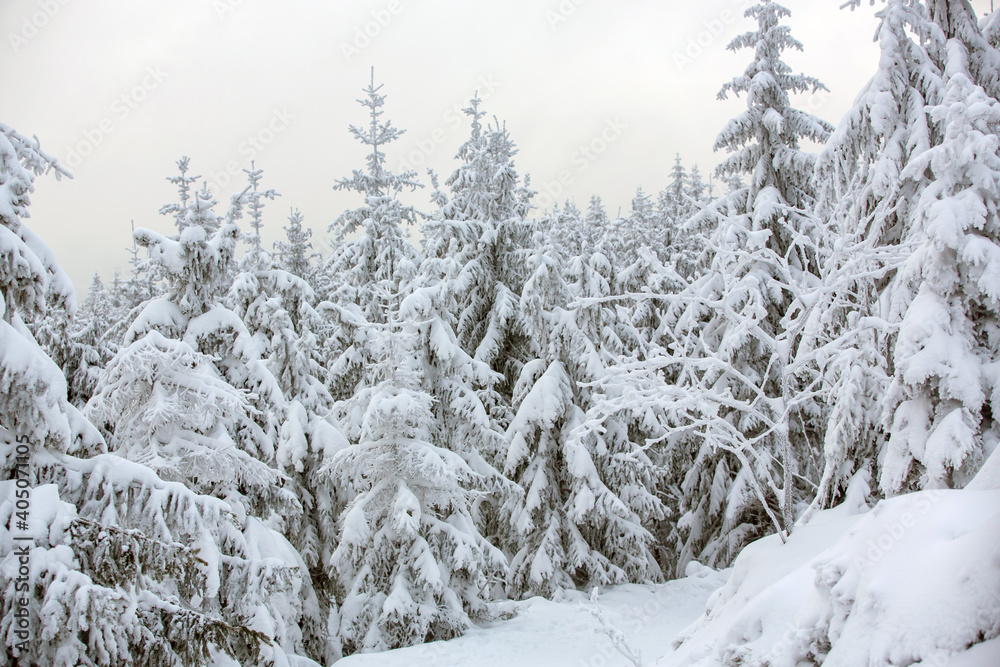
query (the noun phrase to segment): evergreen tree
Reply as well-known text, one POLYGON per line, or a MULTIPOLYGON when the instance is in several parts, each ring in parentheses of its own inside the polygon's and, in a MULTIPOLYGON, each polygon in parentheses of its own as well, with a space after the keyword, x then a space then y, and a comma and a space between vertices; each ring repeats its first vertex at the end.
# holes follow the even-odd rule
POLYGON ((527 178, 522 182, 512 161, 517 151, 506 128, 496 123, 484 129, 477 97, 465 111, 472 119, 471 135, 457 153, 461 164, 446 182, 451 192, 450 200, 442 195, 439 219, 430 221, 426 227, 428 256, 446 260, 454 277, 450 289, 456 296, 456 314, 455 331, 464 350, 501 376, 486 404, 492 416, 503 428, 511 418, 511 392, 522 365, 528 358, 522 315, 517 304, 526 277, 525 258, 531 239, 531 226, 526 220, 534 191, 530 189, 527 178))
POLYGON ((287 241, 279 241, 274 244, 274 248, 282 268, 298 278, 308 282, 312 282, 314 269, 313 260, 319 257, 318 253, 311 252, 313 247, 311 242, 312 230, 302 228, 303 217, 300 211, 293 208, 288 218, 289 224, 283 228, 286 233, 287 241))
MULTIPOLYGON (((1000 99, 1000 51, 981 30, 975 11, 968 0, 926 0, 930 17, 942 31, 946 39, 959 41, 967 52, 965 70, 972 83, 981 87, 989 98, 1000 99)), ((943 71, 951 64, 952 54, 949 52, 941 54, 939 65, 943 71)))
POLYGON ((667 187, 657 196, 656 211, 659 225, 665 237, 664 244, 673 256, 676 252, 676 248, 682 240, 682 234, 681 227, 694 211, 692 203, 689 199, 688 190, 690 186, 690 177, 684 167, 679 153, 675 157, 675 163, 671 173, 671 180, 667 187))
MULTIPOLYGON (((277 433, 284 402, 279 385, 266 366, 263 351, 240 316, 223 304, 233 278, 234 258, 239 229, 236 224, 242 204, 242 195, 238 195, 223 218, 214 212, 215 201, 206 186, 189 198, 185 217, 165 206, 160 212, 174 213, 179 234, 171 238, 141 227, 135 231, 136 243, 149 249, 152 268, 168 285, 166 293, 146 303, 127 331, 124 342, 126 348, 155 331, 167 339, 182 341, 199 353, 212 357, 221 377, 233 387, 246 392, 251 408, 229 434, 240 450, 267 468, 274 462, 277 433)), ((280 504, 298 505, 288 493, 277 493, 272 485, 261 482, 250 496, 250 510, 282 513, 291 507, 279 509, 272 504, 280 497, 286 498, 280 504)), ((127 438, 122 443, 146 447, 144 442, 127 438)), ((185 159, 177 162, 184 173, 185 159)))
POLYGON ((615 233, 618 262, 629 263, 635 260, 641 248, 648 247, 661 258, 668 256, 667 250, 670 240, 665 230, 660 227, 652 198, 640 187, 633 198, 629 215, 617 221, 615 233))
POLYGON ((994 444, 1000 434, 994 415, 1000 414, 994 368, 1000 351, 996 335, 1000 314, 1000 294, 997 290, 1000 261, 1000 220, 997 213, 1000 200, 1000 103, 974 82, 976 68, 970 64, 978 52, 966 46, 970 40, 960 32, 946 44, 945 90, 941 104, 929 108, 931 118, 942 128, 942 141, 910 160, 903 177, 931 173, 934 179, 919 192, 903 242, 917 247, 888 288, 892 307, 901 320, 893 355, 895 372, 885 403, 885 423, 889 436, 879 483, 886 494, 912 488, 961 487, 978 468, 983 458, 984 438, 994 444))
POLYGON ((379 92, 383 85, 375 86, 373 73, 372 81, 364 91, 367 96, 358 102, 368 110, 370 119, 367 128, 350 126, 350 133, 364 145, 370 147, 366 170, 355 170, 351 177, 339 180, 334 189, 358 192, 365 200, 360 207, 343 212, 329 229, 336 233, 339 244, 324 268, 327 282, 325 301, 320 307, 330 327, 328 338, 328 385, 334 398, 342 401, 353 395, 367 368, 377 360, 369 346, 366 328, 369 324, 385 324, 388 314, 377 295, 383 292, 402 293, 413 279, 420 263, 419 253, 404 236, 403 226, 416 223, 416 213, 413 207, 403 205, 398 196, 404 191, 422 187, 415 180, 415 171, 396 175, 386 169, 383 147, 403 134, 389 122, 380 120, 386 97, 379 92), (364 232, 358 239, 346 241, 345 236, 360 230, 364 232))
MULTIPOLYGON (((150 468, 160 479, 181 484, 197 494, 224 500, 243 538, 234 554, 226 544, 212 547, 241 560, 236 577, 211 590, 227 619, 256 617, 255 628, 287 653, 323 652, 311 629, 320 626, 318 605, 306 563, 284 536, 297 537, 303 510, 285 475, 276 468, 279 429, 287 408, 279 383, 267 367, 265 350, 243 320, 247 313, 238 314, 223 304, 233 278, 235 246, 240 232, 235 223, 247 192, 237 195, 224 218, 214 213, 211 193, 205 188, 188 197, 186 216, 165 206, 174 216, 180 233, 170 238, 143 228, 135 230, 136 243, 149 249, 151 269, 167 283, 167 293, 146 303, 128 330, 123 348, 110 363, 86 412, 105 432, 111 451, 150 468), (273 569, 272 557, 284 562, 273 569)), ((183 200, 187 182, 179 180, 183 200)), ((183 175, 186 160, 178 162, 183 175)))
POLYGON ((710 262, 705 251, 713 230, 711 226, 712 216, 700 214, 710 202, 697 165, 693 166, 689 174, 684 168, 679 155, 677 155, 670 186, 659 194, 657 212, 665 239, 667 251, 666 257, 680 276, 690 279, 707 269, 710 262))
POLYGON ((589 201, 586 214, 583 219, 584 238, 588 248, 595 248, 600 245, 602 253, 610 259, 611 248, 607 236, 610 226, 610 221, 601 197, 594 195, 589 201))
POLYGON ((95 274, 86 300, 76 312, 70 312, 61 304, 52 304, 43 315, 28 324, 36 341, 51 359, 62 369, 67 381, 68 397, 71 403, 78 408, 82 408, 93 394, 99 375, 116 351, 116 347, 105 335, 112 325, 108 295, 99 276, 95 274))
POLYGON ((340 583, 339 637, 346 652, 378 650, 455 636, 467 629, 472 619, 485 617, 492 582, 505 572, 505 559, 478 531, 473 500, 501 481, 480 450, 499 450, 499 437, 478 396, 485 385, 496 381, 489 367, 465 354, 458 345, 444 311, 454 298, 450 282, 437 280, 432 269, 419 276, 420 255, 402 236, 401 225, 415 221, 415 212, 398 201, 400 191, 417 187, 411 172, 398 176, 386 171, 381 146, 399 136, 399 131, 379 119, 384 100, 373 83, 366 91, 372 121, 367 132, 352 127, 353 134, 371 148, 368 171, 337 185, 366 195, 366 207, 345 212, 336 224, 344 232, 364 223, 366 232, 362 239, 342 244, 328 265, 345 277, 326 308, 344 344, 330 372, 349 376, 337 407, 351 446, 336 454, 326 468, 351 499, 341 519, 340 541, 329 562, 330 576, 340 583))
POLYGON ((889 314, 883 295, 906 251, 901 243, 918 194, 929 183, 927 173, 907 167, 939 140, 939 131, 927 113, 928 106, 941 103, 944 77, 936 62, 946 39, 919 2, 892 0, 876 14, 880 20, 877 38, 881 52, 878 69, 830 138, 817 163, 818 214, 829 220, 834 239, 823 272, 823 285, 805 334, 810 341, 801 352, 818 360, 823 375, 822 398, 829 407, 824 438, 825 466, 813 507, 826 507, 843 497, 850 479, 859 472, 874 480, 885 444, 881 407, 892 373, 892 352, 897 324, 889 314))
POLYGON ((34 175, 63 169, 31 140, 0 124, 0 236, 6 257, 3 266, 18 267, 17 273, 1 273, 4 311, 0 326, 0 346, 4 347, 0 409, 2 468, 5 478, 25 479, 26 485, 10 484, 10 497, 0 504, 0 583, 4 592, 0 609, 7 662, 53 665, 200 664, 225 661, 287 663, 284 651, 248 621, 247 608, 257 608, 256 626, 266 619, 259 603, 276 601, 282 587, 293 589, 292 572, 282 561, 259 558, 263 546, 254 546, 255 560, 249 560, 251 541, 239 530, 229 505, 157 478, 148 468, 107 453, 100 435, 67 400, 65 378, 25 332, 22 317, 39 315, 47 294, 62 295, 61 303, 72 305, 72 289, 46 246, 23 225, 34 175), (30 488, 31 506, 45 511, 15 516, 15 488, 30 488), (26 546, 31 565, 26 593, 14 577, 26 546), (224 618, 223 608, 234 613, 224 618))
POLYGON ((589 241, 583 221, 583 215, 577 207, 571 202, 567 201, 563 207, 554 206, 552 211, 545 214, 538 222, 537 228, 549 238, 554 245, 554 250, 565 262, 590 251, 592 246, 588 244, 589 241))
POLYGON ((560 588, 571 588, 579 584, 599 585, 660 579, 661 574, 651 550, 653 537, 646 526, 663 517, 663 507, 652 491, 659 476, 643 448, 630 439, 626 426, 612 417, 599 424, 584 426, 584 416, 591 399, 589 386, 603 377, 622 345, 615 334, 614 311, 603 302, 613 284, 610 262, 601 254, 574 261, 575 286, 564 283, 554 250, 538 235, 532 262, 535 270, 525 285, 521 303, 535 347, 535 359, 525 365, 514 390, 516 413, 507 431, 510 442, 504 472, 521 485, 525 495, 507 500, 504 510, 514 523, 507 545, 514 554, 507 594, 517 597, 537 594, 551 596, 560 588), (574 291, 582 302, 570 311, 567 302, 574 291))
POLYGON ((769 0, 763 0, 745 13, 757 21, 758 29, 733 39, 729 49, 752 48, 756 55, 744 74, 723 86, 720 96, 747 94, 747 110, 724 127, 715 146, 731 153, 717 169, 721 177, 745 173, 751 182, 711 205, 718 220, 711 271, 694 282, 679 299, 685 306, 677 321, 672 349, 680 392, 673 410, 688 414, 680 423, 689 454, 676 457, 681 516, 681 569, 692 556, 715 565, 727 562, 745 542, 763 533, 769 523, 780 533, 790 530, 795 518, 796 480, 808 475, 813 455, 808 445, 816 427, 812 392, 798 383, 801 369, 792 363, 801 340, 804 305, 818 281, 819 246, 824 230, 810 210, 814 202, 812 178, 816 157, 800 150, 799 140, 825 141, 832 127, 790 105, 789 94, 823 88, 814 78, 794 74, 781 59, 782 51, 802 48, 780 21, 789 11, 769 0))
MULTIPOLYGON (((995 49, 1000 49, 1000 11, 993 11, 982 18, 980 22, 980 28, 988 43, 995 49)), ((991 8, 994 6, 991 3, 991 8)))
MULTIPOLYGON (((47 245, 21 221, 27 217, 35 177, 52 171, 59 178, 70 175, 65 169, 40 149, 38 142, 27 138, 5 124, 0 125, 0 249, 3 257, 0 284, 3 296, 0 332, 4 352, 0 369, 0 425, 17 436, 28 436, 36 453, 50 448, 56 451, 85 451, 100 444, 100 440, 67 401, 65 380, 58 368, 38 347, 25 325, 25 319, 42 318, 48 305, 73 310, 77 304, 69 277, 60 269, 47 245)), ((15 464, 12 458, 5 458, 5 471, 15 464)), ((4 453, 13 456, 12 449, 4 453)))
POLYGON ((688 181, 687 196, 699 208, 710 202, 712 197, 711 188, 711 182, 707 187, 703 180, 698 165, 696 164, 691 167, 688 181))
POLYGON ((419 255, 404 236, 403 226, 416 224, 416 210, 412 207, 403 205, 398 196, 405 190, 413 190, 422 186, 414 180, 416 172, 407 172, 398 175, 386 170, 383 147, 399 138, 403 132, 388 122, 381 121, 385 96, 379 93, 383 85, 375 86, 373 77, 370 86, 364 90, 366 97, 358 102, 369 110, 370 120, 367 128, 350 126, 350 131, 357 140, 372 150, 367 157, 367 170, 354 170, 352 177, 339 180, 334 189, 357 192, 365 199, 362 206, 344 212, 330 227, 341 243, 328 263, 328 272, 342 276, 331 300, 357 305, 368 322, 381 324, 387 322, 387 314, 376 295, 383 291, 398 293, 413 276, 419 264, 419 255), (361 229, 365 233, 357 240, 345 243, 343 238, 361 229))
MULTIPOLYGON (((289 489, 303 506, 301 515, 291 517, 285 527, 286 533, 308 567, 317 586, 329 594, 324 564, 328 559, 336 539, 336 519, 342 501, 328 477, 318 472, 332 453, 347 444, 330 416, 333 401, 321 378, 320 352, 315 331, 323 329, 322 319, 313 306, 314 292, 305 280, 275 265, 270 255, 260 245, 260 231, 263 226, 264 201, 279 195, 273 190, 259 187, 263 172, 252 165, 247 172, 248 184, 245 196, 252 232, 243 237, 250 247, 242 259, 228 295, 228 304, 244 323, 281 391, 283 403, 269 407, 279 425, 276 437, 275 464, 290 480, 289 489)), ((325 645, 326 628, 310 627, 310 642, 315 653, 329 658, 337 653, 336 647, 325 645)), ((329 617, 329 609, 322 608, 313 612, 313 619, 329 617)), ((303 247, 299 247, 301 261, 309 259, 303 247)), ((299 244, 303 237, 299 226, 299 244)))
POLYGON ((346 653, 383 650, 458 636, 474 621, 489 618, 490 585, 505 571, 505 557, 478 533, 471 511, 470 489, 478 485, 478 476, 463 458, 440 440, 442 426, 450 426, 433 413, 433 399, 424 389, 428 373, 439 374, 448 368, 436 368, 447 360, 433 357, 441 351, 439 336, 433 330, 423 333, 408 311, 422 299, 405 306, 403 316, 396 316, 391 302, 399 297, 386 294, 384 312, 391 314, 388 323, 368 327, 380 358, 369 381, 344 407, 347 432, 353 444, 335 455, 327 470, 356 494, 342 516, 340 541, 329 562, 342 587, 338 632, 346 653))

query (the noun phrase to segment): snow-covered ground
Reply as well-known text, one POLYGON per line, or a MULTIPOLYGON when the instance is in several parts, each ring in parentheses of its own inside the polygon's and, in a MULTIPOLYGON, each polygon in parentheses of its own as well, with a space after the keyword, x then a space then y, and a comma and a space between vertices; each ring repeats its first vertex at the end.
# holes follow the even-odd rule
POLYGON ((869 665, 921 665, 937 667, 999 667, 1000 657, 1000 456, 992 456, 975 480, 964 490, 924 491, 886 500, 870 509, 865 503, 867 479, 855 479, 846 501, 834 509, 816 513, 784 543, 774 534, 745 548, 730 571, 717 572, 692 564, 687 578, 655 586, 624 585, 601 592, 596 602, 580 592, 569 592, 556 602, 538 598, 511 605, 517 616, 473 629, 461 638, 377 654, 355 655, 339 663, 347 667, 435 667, 453 665, 484 667, 586 667, 659 665, 671 667, 753 665, 763 667, 820 663, 830 667, 869 665), (639 653, 631 659, 615 646, 615 630, 620 631, 622 649, 639 653), (685 639, 675 650, 674 639, 685 639))
POLYGON ((881 501, 871 509, 864 504, 866 480, 856 478, 846 502, 799 525, 784 545, 775 534, 745 547, 734 564, 729 581, 711 599, 704 615, 683 633, 684 643, 660 664, 672 667, 749 665, 775 667, 814 664, 837 667, 918 665, 940 667, 1000 667, 1000 455, 994 454, 965 490, 926 490, 881 501))
POLYGON ((339 667, 430 667, 459 666, 492 667, 613 667, 633 665, 615 647, 603 624, 592 612, 599 606, 609 624, 622 632, 628 645, 640 652, 644 663, 651 665, 668 650, 672 639, 704 611, 708 597, 725 582, 727 575, 706 569, 691 577, 653 586, 631 585, 621 586, 600 591, 597 606, 583 593, 569 592, 558 603, 536 597, 514 605, 518 614, 513 618, 474 628, 461 638, 375 654, 354 655, 337 663, 339 667))

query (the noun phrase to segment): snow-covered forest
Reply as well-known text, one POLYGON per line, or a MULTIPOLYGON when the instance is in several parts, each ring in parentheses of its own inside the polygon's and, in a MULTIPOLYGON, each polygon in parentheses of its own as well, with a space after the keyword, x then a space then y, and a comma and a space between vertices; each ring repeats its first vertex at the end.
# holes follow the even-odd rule
MULTIPOLYGON (((801 48, 776 1, 750 3, 729 46, 747 62, 718 93, 746 105, 714 138, 720 162, 711 178, 677 156, 670 181, 658 192, 637 191, 629 211, 610 215, 599 197, 540 208, 513 131, 474 95, 465 109, 467 131, 449 174, 396 172, 390 166, 407 118, 373 71, 339 150, 356 153, 358 168, 329 186, 353 195, 355 207, 310 221, 270 185, 264 160, 245 170, 245 188, 221 202, 199 175, 196 153, 163 168, 177 196, 158 210, 175 225, 171 234, 135 227, 128 271, 77 295, 47 243, 27 225, 35 179, 72 177, 27 129, 0 125, 0 592, 5 665, 330 665, 341 658, 491 632, 534 598, 578 601, 639 585, 721 587, 674 642, 642 655, 602 612, 594 612, 624 664, 719 665, 996 665, 1000 659, 1000 165, 1000 12, 978 17, 967 0, 850 1, 856 11, 877 11, 879 59, 844 118, 822 119, 794 104, 797 95, 824 90, 824 83, 787 65, 784 56, 801 48), (282 227, 286 239, 267 248, 260 231, 282 227)), ((424 664, 453 664, 432 653, 424 664)))

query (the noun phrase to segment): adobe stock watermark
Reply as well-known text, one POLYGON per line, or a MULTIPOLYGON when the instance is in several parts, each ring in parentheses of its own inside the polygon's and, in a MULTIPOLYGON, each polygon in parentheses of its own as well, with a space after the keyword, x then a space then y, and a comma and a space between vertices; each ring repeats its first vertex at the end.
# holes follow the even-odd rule
POLYGON ((225 164, 222 170, 208 172, 206 179, 212 192, 220 192, 229 186, 236 177, 243 175, 243 170, 253 162, 264 151, 291 125, 296 118, 286 107, 273 109, 270 117, 261 125, 257 131, 247 135, 245 139, 239 143, 235 152, 243 160, 231 159, 225 164))
MULTIPOLYGON (((421 139, 416 140, 412 143, 413 148, 400 160, 399 167, 400 172, 415 170, 426 164, 427 160, 434 155, 447 140, 451 133, 463 125, 468 123, 468 117, 463 110, 469 106, 469 101, 454 102, 442 115, 442 124, 437 126, 421 139)), ((494 79, 493 75, 479 76, 479 87, 476 93, 482 102, 488 101, 502 84, 494 79)))
POLYGON ((227 15, 233 13, 238 8, 245 3, 246 0, 213 0, 212 5, 215 12, 220 21, 225 19, 227 15))
POLYGON ((147 66, 141 81, 126 92, 115 98, 110 107, 110 114, 98 121, 96 125, 84 130, 82 139, 75 144, 66 148, 65 158, 61 162, 70 169, 77 167, 101 145, 107 137, 115 132, 149 96, 154 91, 168 78, 169 74, 158 66, 147 66))
POLYGON ((937 490, 928 490, 915 495, 913 505, 916 513, 908 510, 902 512, 898 519, 889 525, 885 526, 880 535, 876 538, 869 539, 864 557, 856 555, 852 562, 853 566, 862 570, 879 561, 894 548, 910 529, 917 525, 919 518, 927 514, 940 500, 944 494, 937 490))
POLYGON ((349 63, 371 45, 404 9, 404 5, 401 0, 390 0, 385 6, 370 12, 370 18, 361 25, 355 27, 354 32, 350 41, 342 41, 339 46, 345 60, 349 63))
POLYGON ((36 0, 37 10, 23 17, 18 30, 8 32, 8 40, 15 55, 25 45, 42 31, 59 12, 62 8, 73 0, 36 0))
POLYGON ((828 88, 823 87, 809 94, 804 104, 798 104, 799 108, 809 112, 815 114, 823 108, 831 98, 831 93, 828 88))
POLYGON ((562 24, 568 21, 587 0, 561 0, 556 8, 546 10, 545 17, 551 30, 555 31, 562 24))
POLYGON ((577 176, 586 172, 592 164, 608 151, 609 147, 619 139, 630 126, 617 115, 614 119, 608 119, 599 133, 589 141, 578 147, 571 156, 570 163, 574 169, 563 169, 556 176, 555 180, 543 182, 539 190, 538 206, 543 209, 550 208, 575 180, 577 176))
POLYGON ((30 554, 33 539, 29 531, 31 511, 30 449, 28 436, 23 435, 15 437, 13 463, 11 478, 15 482, 14 499, 14 510, 11 516, 11 538, 13 542, 13 552, 17 559, 18 566, 14 580, 14 617, 10 631, 12 638, 16 638, 13 646, 16 652, 28 653, 30 649, 31 632, 30 595, 30 554))
POLYGON ((693 64, 698 59, 713 45, 728 32, 728 27, 744 16, 745 9, 752 4, 756 4, 756 0, 734 0, 731 7, 722 10, 713 18, 703 21, 698 32, 689 37, 681 49, 675 49, 672 55, 673 60, 678 72, 682 74, 686 67, 693 64))

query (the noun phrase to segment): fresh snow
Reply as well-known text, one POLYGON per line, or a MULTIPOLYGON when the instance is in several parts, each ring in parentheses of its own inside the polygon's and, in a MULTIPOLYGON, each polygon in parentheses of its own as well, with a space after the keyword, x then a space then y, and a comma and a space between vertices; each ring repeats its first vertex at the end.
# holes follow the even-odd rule
POLYGON ((565 591, 558 602, 536 597, 520 602, 504 602, 504 610, 516 614, 513 618, 475 626, 460 638, 378 653, 356 654, 337 662, 338 667, 439 667, 454 666, 499 667, 613 667, 634 665, 616 647, 607 631, 609 627, 601 622, 593 612, 600 610, 609 624, 623 633, 627 647, 640 653, 644 664, 652 664, 670 649, 671 640, 702 611, 709 597, 725 580, 726 574, 694 566, 694 576, 657 585, 621 585, 601 591, 595 604, 585 592, 565 591))
POLYGON ((712 597, 703 616, 682 634, 683 644, 661 664, 670 667, 741 665, 796 665, 815 660, 827 667, 854 667, 860 665, 997 665, 997 632, 1000 627, 1000 487, 991 473, 966 490, 926 490, 882 501, 870 510, 856 500, 862 496, 863 479, 854 481, 847 503, 814 515, 807 524, 798 526, 784 545, 775 535, 763 538, 745 548, 735 562, 729 582, 712 597))

